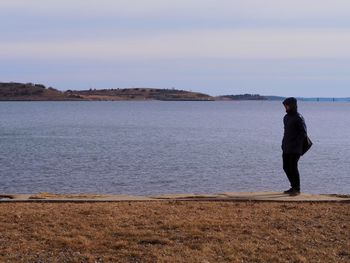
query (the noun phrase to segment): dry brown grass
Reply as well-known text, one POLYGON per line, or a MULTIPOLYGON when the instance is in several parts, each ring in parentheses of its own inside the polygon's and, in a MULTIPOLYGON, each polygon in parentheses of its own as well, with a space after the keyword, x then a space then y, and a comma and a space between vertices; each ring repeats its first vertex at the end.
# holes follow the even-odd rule
POLYGON ((289 203, 229 202, 202 202, 165 201, 161 202, 83 203, 0 203, 0 262, 338 262, 350 262, 350 213, 349 204, 333 203, 305 203, 301 204, 289 203))

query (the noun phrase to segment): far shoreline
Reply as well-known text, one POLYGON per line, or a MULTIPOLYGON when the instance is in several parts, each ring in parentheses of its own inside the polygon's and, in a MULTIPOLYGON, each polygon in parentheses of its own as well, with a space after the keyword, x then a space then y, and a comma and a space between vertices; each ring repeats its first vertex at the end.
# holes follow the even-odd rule
MULTIPOLYGON (((47 88, 44 84, 23 83, 11 82, 0 82, 0 101, 149 101, 209 101, 283 101, 286 97, 281 96, 253 94, 223 95, 212 96, 201 92, 194 92, 190 90, 174 89, 176 88, 166 89, 141 87, 137 88, 92 89, 86 90, 69 90, 63 91, 50 87, 47 88)), ((300 101, 331 102, 350 102, 350 97, 295 97, 300 101)))

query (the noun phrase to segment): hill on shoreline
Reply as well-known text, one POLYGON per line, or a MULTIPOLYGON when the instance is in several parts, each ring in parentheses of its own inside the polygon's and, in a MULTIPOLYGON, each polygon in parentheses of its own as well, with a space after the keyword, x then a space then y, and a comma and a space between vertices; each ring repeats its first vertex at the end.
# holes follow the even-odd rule
POLYGON ((47 88, 43 84, 21 83, 12 82, 8 83, 0 83, 0 101, 23 101, 30 100, 34 101, 45 100, 68 100, 69 98, 63 93, 51 87, 47 88))
POLYGON ((206 94, 201 93, 182 90, 170 89, 164 89, 142 88, 127 88, 121 89, 94 89, 78 91, 73 91, 69 90, 65 92, 66 95, 71 96, 77 96, 80 98, 88 100, 116 100, 114 101, 123 100, 150 100, 173 101, 213 101, 214 98, 206 94))

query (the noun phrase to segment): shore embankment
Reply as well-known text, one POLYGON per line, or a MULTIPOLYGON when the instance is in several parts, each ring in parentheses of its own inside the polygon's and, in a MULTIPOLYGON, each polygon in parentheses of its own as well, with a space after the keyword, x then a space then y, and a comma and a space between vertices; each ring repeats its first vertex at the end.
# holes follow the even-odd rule
POLYGON ((225 192, 227 193, 207 194, 196 194, 192 193, 176 194, 168 194, 148 196, 133 195, 101 194, 60 194, 48 193, 26 194, 0 194, 0 202, 107 202, 130 201, 165 201, 169 200, 178 201, 255 201, 278 202, 350 202, 350 195, 330 194, 311 194, 303 193, 296 196, 292 196, 277 192, 225 192))

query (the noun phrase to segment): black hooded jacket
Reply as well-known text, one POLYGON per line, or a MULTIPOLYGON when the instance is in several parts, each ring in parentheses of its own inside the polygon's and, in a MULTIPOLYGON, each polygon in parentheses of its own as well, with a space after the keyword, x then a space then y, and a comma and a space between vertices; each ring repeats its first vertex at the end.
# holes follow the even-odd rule
POLYGON ((282 149, 284 154, 297 154, 302 155, 303 143, 307 135, 307 130, 305 122, 303 117, 298 113, 297 104, 297 100, 294 98, 287 98, 282 104, 287 105, 291 108, 287 113, 284 118, 284 135, 282 143, 282 149))

